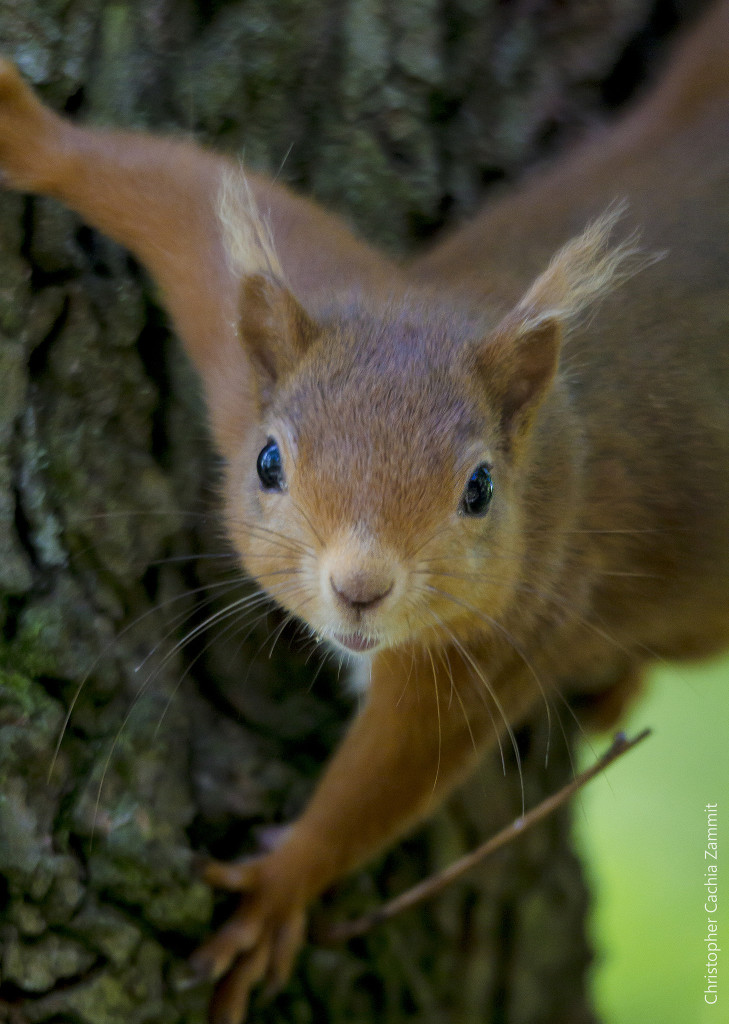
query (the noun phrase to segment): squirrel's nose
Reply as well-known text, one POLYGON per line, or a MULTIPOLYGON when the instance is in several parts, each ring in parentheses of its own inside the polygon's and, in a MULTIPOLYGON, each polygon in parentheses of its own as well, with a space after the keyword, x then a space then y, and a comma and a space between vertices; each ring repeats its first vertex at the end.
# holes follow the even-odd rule
POLYGON ((355 571, 339 575, 334 573, 330 575, 330 585, 338 601, 349 609, 358 612, 372 609, 381 603, 393 589, 393 579, 378 573, 369 573, 365 571, 355 571))

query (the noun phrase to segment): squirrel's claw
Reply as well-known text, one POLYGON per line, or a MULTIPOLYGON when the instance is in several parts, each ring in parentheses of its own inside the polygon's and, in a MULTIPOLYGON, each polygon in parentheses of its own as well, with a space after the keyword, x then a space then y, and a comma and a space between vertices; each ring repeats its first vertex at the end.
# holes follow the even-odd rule
POLYGON ((204 880, 211 886, 232 892, 246 892, 256 887, 260 874, 259 862, 261 858, 247 858, 246 860, 235 862, 225 862, 212 859, 200 860, 200 872, 204 880))
POLYGON ((274 858, 266 856, 237 864, 209 861, 204 868, 204 876, 210 884, 244 893, 241 903, 229 921, 191 956, 191 967, 201 976, 219 981, 212 1002, 210 1011, 212 1024, 240 1024, 244 1020, 252 988, 264 982, 267 994, 274 994, 287 980, 305 935, 306 912, 293 895, 291 889, 276 871, 274 858))
POLYGON ((268 961, 268 949, 261 947, 245 958, 241 957, 217 986, 211 1004, 209 1014, 211 1024, 242 1024, 246 1015, 252 989, 264 979, 268 961))

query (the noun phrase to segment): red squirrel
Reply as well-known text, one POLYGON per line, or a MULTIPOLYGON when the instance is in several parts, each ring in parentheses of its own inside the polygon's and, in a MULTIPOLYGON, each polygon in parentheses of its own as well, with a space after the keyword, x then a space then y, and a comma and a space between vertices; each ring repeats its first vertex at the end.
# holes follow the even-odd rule
POLYGON ((404 833, 461 782, 484 752, 556 695, 577 696, 603 723, 615 719, 652 661, 708 656, 729 646, 729 5, 722 2, 684 43, 665 78, 625 118, 484 211, 417 260, 399 265, 355 238, 342 222, 286 189, 187 142, 83 128, 45 108, 7 61, 0 68, 0 167, 6 185, 58 198, 134 253, 151 272, 203 384, 213 437, 226 462, 224 513, 231 539, 250 575, 317 638, 352 656, 364 703, 299 819, 274 851, 242 864, 209 866, 209 881, 244 895, 238 911, 194 956, 200 971, 219 980, 210 1015, 215 1024, 242 1022, 253 986, 284 983, 304 937, 308 906, 332 883, 404 833), (626 203, 627 240, 615 243, 616 201, 626 203))

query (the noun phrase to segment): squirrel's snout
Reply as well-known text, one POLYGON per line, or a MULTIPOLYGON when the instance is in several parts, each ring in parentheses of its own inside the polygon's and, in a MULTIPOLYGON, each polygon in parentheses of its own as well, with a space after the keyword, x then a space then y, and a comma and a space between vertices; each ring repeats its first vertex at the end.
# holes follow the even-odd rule
POLYGON ((333 543, 322 560, 320 567, 320 583, 322 597, 341 622, 360 623, 363 617, 379 609, 399 588, 398 583, 400 571, 398 560, 392 552, 381 547, 374 539, 360 532, 349 533, 333 543))
POLYGON ((380 572, 369 572, 365 570, 335 573, 330 574, 329 581, 332 590, 338 603, 355 612, 370 610, 381 604, 384 600, 393 590, 394 580, 380 572))

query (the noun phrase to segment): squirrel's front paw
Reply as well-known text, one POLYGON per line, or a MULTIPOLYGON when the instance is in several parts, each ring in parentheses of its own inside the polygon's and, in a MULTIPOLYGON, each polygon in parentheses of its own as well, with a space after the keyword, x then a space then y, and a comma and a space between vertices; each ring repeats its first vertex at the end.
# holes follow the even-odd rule
POLYGON ((62 121, 40 102, 30 86, 24 81, 17 67, 6 58, 0 57, 0 185, 33 191, 43 191, 54 178, 54 159, 58 153, 57 147, 62 130, 62 121))
POLYGON ((283 877, 273 854, 237 864, 209 863, 204 867, 204 877, 213 886, 243 893, 240 905, 229 921, 208 941, 192 955, 192 965, 199 974, 219 980, 211 1006, 210 1018, 213 1024, 239 1024, 244 1020, 251 991, 257 984, 264 983, 267 992, 275 992, 286 982, 305 935, 306 911, 296 894, 296 887, 283 877))
POLYGON ((28 89, 23 80, 15 64, 10 60, 4 57, 0 56, 0 102, 5 102, 9 99, 11 100, 28 89))

